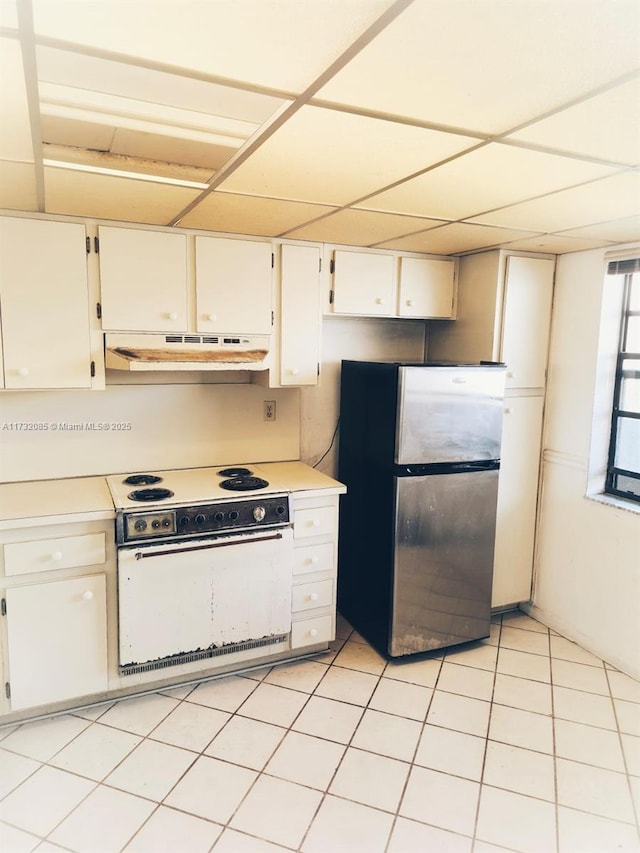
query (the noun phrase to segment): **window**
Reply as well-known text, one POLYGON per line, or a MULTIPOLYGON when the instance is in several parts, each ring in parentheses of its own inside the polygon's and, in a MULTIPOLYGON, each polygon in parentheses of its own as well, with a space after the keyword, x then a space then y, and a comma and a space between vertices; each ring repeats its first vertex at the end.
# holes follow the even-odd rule
POLYGON ((610 440, 605 492, 614 495, 640 502, 640 259, 611 261, 608 266, 608 275, 624 276, 624 289, 615 379, 610 440))

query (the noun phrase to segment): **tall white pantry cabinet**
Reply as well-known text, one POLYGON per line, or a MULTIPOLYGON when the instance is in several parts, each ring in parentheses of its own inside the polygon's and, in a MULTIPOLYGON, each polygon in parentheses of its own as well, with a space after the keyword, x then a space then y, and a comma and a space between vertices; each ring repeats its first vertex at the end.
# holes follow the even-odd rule
POLYGON ((498 250, 465 257, 460 260, 457 320, 453 323, 431 323, 428 354, 430 360, 442 359, 474 362, 482 360, 503 361, 507 364, 500 479, 499 484, 492 607, 499 608, 530 600, 531 591, 542 436, 542 428, 555 263, 554 256, 533 256, 498 250))

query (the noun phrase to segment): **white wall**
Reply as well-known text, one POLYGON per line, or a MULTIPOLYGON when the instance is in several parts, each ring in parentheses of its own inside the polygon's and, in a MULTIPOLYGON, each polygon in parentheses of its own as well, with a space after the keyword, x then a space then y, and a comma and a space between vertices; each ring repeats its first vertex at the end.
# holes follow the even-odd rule
MULTIPOLYGON (((323 320, 322 363, 321 379, 318 387, 303 389, 301 393, 301 460, 314 466, 329 447, 338 420, 341 359, 393 361, 412 360, 420 362, 424 360, 426 324, 422 321, 337 317, 327 316, 323 320)), ((337 472, 337 450, 339 439, 337 435, 331 450, 317 468, 333 477, 337 472)))
POLYGON ((299 391, 295 389, 271 389, 249 384, 223 384, 193 381, 149 383, 111 384, 103 391, 2 392, 0 427, 0 480, 5 482, 100 474, 297 459, 299 455, 299 391), (276 400, 276 422, 264 422, 263 400, 276 400), (12 424, 23 424, 21 429, 5 428, 12 424))
MULTIPOLYGON (((602 367, 611 363, 599 350, 603 297, 606 310, 611 295, 605 288, 606 263, 603 249, 561 256, 557 266, 545 423, 542 486, 536 554, 533 612, 543 622, 629 674, 640 677, 640 513, 618 506, 602 504, 586 496, 590 467, 594 397, 604 381, 602 367)), ((602 448, 594 441, 592 452, 602 454, 602 448)), ((601 468, 599 459, 592 460, 591 469, 601 468)))

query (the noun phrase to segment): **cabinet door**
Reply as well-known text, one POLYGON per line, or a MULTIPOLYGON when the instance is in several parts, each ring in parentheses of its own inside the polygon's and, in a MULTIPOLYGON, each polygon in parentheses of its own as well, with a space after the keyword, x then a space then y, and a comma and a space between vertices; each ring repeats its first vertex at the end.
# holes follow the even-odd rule
POLYGON ((105 691, 107 686, 106 584, 104 574, 6 589, 9 674, 12 711, 105 691))
POLYGON ((398 307, 398 317, 449 318, 453 317, 455 264, 454 260, 423 259, 405 257, 400 259, 400 273, 398 307))
POLYGON ((91 358, 85 229, 81 224, 27 219, 0 218, 0 269, 5 385, 6 389, 51 388, 87 388, 91 386, 91 358))
POLYGON ((272 326, 272 248, 271 243, 197 236, 195 242, 197 321, 197 331, 203 334, 214 333, 270 334, 272 326))
POLYGON ((338 313, 371 316, 392 316, 394 312, 394 282, 395 258, 391 256, 343 251, 335 251, 334 256, 333 299, 333 312, 338 313))
POLYGON ((316 385, 318 381, 318 372, 320 341, 319 271, 320 253, 318 247, 283 245, 281 261, 281 308, 280 385, 316 385))
POLYGON ((545 384, 551 315, 551 308, 555 262, 550 259, 523 257, 508 257, 507 263, 502 330, 502 341, 501 360, 507 364, 507 374, 506 383, 508 388, 543 388, 545 384))
POLYGON ((506 398, 502 440, 501 465, 499 481, 492 603, 493 608, 530 600, 531 587, 542 428, 543 398, 539 396, 506 398))
POLYGON ((183 332, 188 330, 187 295, 187 244, 185 235, 132 229, 105 227, 99 227, 99 254, 103 329, 109 331, 166 332, 183 332))

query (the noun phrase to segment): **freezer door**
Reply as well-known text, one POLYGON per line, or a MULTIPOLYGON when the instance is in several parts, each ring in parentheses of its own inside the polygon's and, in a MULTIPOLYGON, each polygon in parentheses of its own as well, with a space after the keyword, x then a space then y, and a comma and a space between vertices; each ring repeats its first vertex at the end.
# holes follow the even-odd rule
POLYGON ((400 366, 398 374, 398 404, 396 430, 395 463, 404 465, 446 462, 479 461, 500 458, 505 375, 503 367, 456 367, 400 366))
POLYGON ((436 649, 489 636, 498 476, 498 470, 472 472, 395 478, 395 536, 389 650, 391 657, 436 649))

